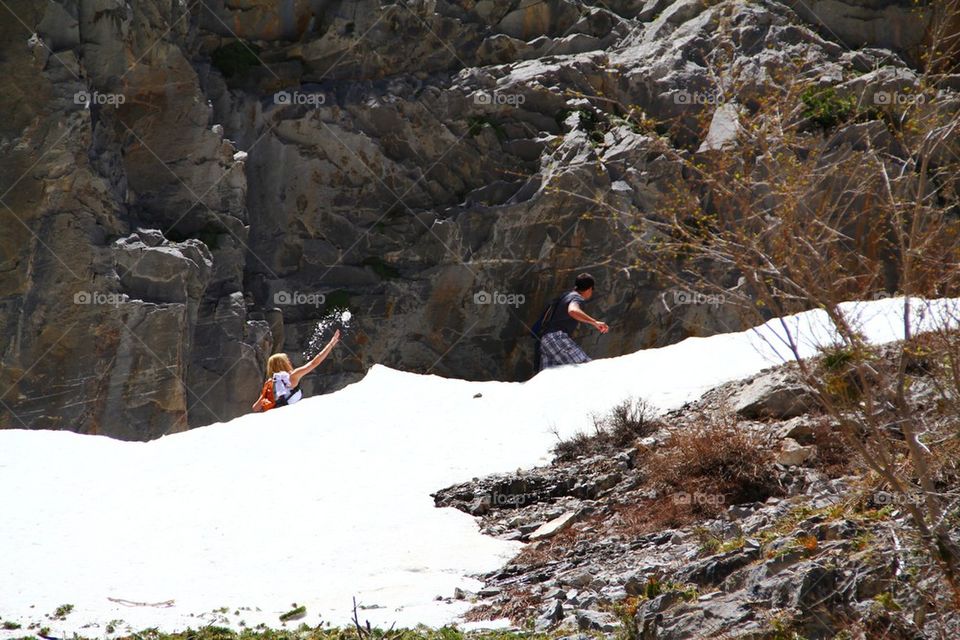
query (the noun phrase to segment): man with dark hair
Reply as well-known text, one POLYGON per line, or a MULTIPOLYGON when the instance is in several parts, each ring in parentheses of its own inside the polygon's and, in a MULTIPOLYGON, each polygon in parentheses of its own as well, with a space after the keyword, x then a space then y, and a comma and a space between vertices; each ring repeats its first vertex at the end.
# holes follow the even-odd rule
POLYGON ((561 365, 587 362, 591 360, 572 339, 571 335, 575 330, 578 322, 588 324, 596 328, 601 333, 607 333, 609 329, 607 324, 593 318, 583 311, 581 306, 593 297, 595 281, 591 274, 583 273, 577 276, 574 289, 564 294, 549 306, 535 326, 535 333, 538 339, 539 370, 561 365))

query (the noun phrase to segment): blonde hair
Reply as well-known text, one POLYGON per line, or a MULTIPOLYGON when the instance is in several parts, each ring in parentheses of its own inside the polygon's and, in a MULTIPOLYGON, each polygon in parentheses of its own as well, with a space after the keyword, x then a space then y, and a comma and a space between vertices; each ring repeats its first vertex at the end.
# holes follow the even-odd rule
POLYGON ((283 372, 293 372, 293 365, 286 353, 278 353, 273 355, 268 359, 267 368, 267 380, 271 379, 276 373, 283 372))

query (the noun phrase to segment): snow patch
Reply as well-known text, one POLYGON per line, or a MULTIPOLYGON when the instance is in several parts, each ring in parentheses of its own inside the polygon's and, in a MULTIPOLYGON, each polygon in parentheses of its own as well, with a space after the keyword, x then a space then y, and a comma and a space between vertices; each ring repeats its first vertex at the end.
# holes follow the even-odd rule
MULTIPOLYGON (((64 432, 0 430, 0 548, 5 549, 0 586, 3 619, 49 626, 55 636, 98 634, 82 625, 121 619, 134 630, 154 626, 170 631, 212 623, 279 626, 278 616, 295 602, 307 606, 306 624, 349 622, 353 596, 364 606, 360 618, 385 626, 442 625, 456 620, 470 604, 434 600, 452 596, 455 588, 477 590, 481 584, 470 576, 497 568, 519 550, 520 544, 482 536, 473 518, 452 509, 434 509, 430 492, 472 477, 546 463, 556 435, 567 437, 588 425, 590 412, 603 412, 627 397, 641 396, 663 410, 674 409, 720 383, 746 376, 790 358, 784 328, 800 333, 799 351, 805 356, 836 340, 823 311, 813 311, 770 322, 752 331, 689 339, 675 345, 543 372, 526 383, 474 382, 413 374, 374 365, 363 380, 340 391, 263 414, 253 414, 143 444, 64 432), (45 620, 44 616, 66 602, 76 606, 65 622, 45 620), (225 606, 229 614, 210 613, 225 606)), ((844 304, 844 311, 874 343, 903 337, 903 298, 844 304)), ((914 327, 957 321, 957 299, 913 305, 914 327)), ((348 327, 349 311, 331 321, 348 327)), ((314 333, 321 340, 331 323, 314 333)))

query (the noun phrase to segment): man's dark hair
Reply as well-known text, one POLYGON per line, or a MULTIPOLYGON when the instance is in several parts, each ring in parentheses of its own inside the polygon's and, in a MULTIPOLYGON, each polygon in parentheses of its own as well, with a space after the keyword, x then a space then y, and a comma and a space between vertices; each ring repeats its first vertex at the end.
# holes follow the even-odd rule
POLYGON ((595 281, 591 275, 587 273, 582 273, 576 277, 575 286, 576 291, 581 292, 585 291, 594 287, 595 281))

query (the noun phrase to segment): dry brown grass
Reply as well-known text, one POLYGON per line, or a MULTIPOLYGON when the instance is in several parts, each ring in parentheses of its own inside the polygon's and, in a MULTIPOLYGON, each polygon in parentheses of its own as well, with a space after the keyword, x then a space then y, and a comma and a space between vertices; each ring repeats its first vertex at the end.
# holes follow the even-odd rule
POLYGON ((831 478, 837 478, 849 474, 857 469, 862 469, 862 464, 858 464, 856 453, 844 436, 830 421, 824 421, 814 427, 812 440, 811 444, 815 445, 818 453, 813 461, 815 467, 831 478))
POLYGON ((651 435, 663 426, 660 421, 654 418, 655 411, 651 406, 641 399, 624 400, 605 415, 593 417, 593 433, 580 433, 567 440, 561 441, 552 449, 557 462, 571 461, 582 456, 614 453, 629 447, 635 443, 637 439, 651 435))
POLYGON ((582 540, 596 538, 596 532, 603 529, 606 524, 606 520, 598 514, 587 518, 560 532, 548 539, 525 546, 514 559, 516 563, 529 566, 539 566, 558 558, 562 557, 582 540))
POLYGON ((650 499, 631 504, 624 504, 618 507, 617 511, 621 519, 621 523, 617 528, 619 532, 632 537, 644 535, 667 528, 681 527, 701 519, 694 512, 691 505, 676 500, 671 496, 661 496, 654 499, 650 499))
POLYGON ((620 503, 611 505, 615 515, 595 515, 558 534, 550 540, 528 545, 513 561, 526 566, 538 566, 564 557, 582 541, 599 539, 608 535, 635 537, 670 528, 682 527, 720 514, 731 504, 760 501, 782 493, 773 464, 773 452, 767 440, 736 425, 732 418, 701 417, 700 422, 675 430, 658 449, 639 449, 641 485, 633 496, 624 496, 620 503), (634 497, 654 492, 655 497, 634 497))
POLYGON ((464 620, 470 622, 486 621, 506 618, 516 625, 521 626, 530 616, 532 612, 536 611, 541 603, 541 599, 532 593, 528 587, 514 587, 504 589, 503 593, 506 597, 504 601, 493 604, 483 604, 472 608, 464 614, 464 620))
MULTIPOLYGON (((732 418, 708 418, 703 422, 681 431, 675 431, 659 450, 654 452, 645 462, 643 470, 646 484, 660 493, 669 497, 680 507, 687 507, 691 517, 708 518, 718 516, 728 505, 763 501, 771 496, 783 494, 773 467, 774 453, 769 441, 753 432, 738 426, 732 418)), ((679 518, 687 509, 670 509, 664 506, 664 514, 679 518)))

